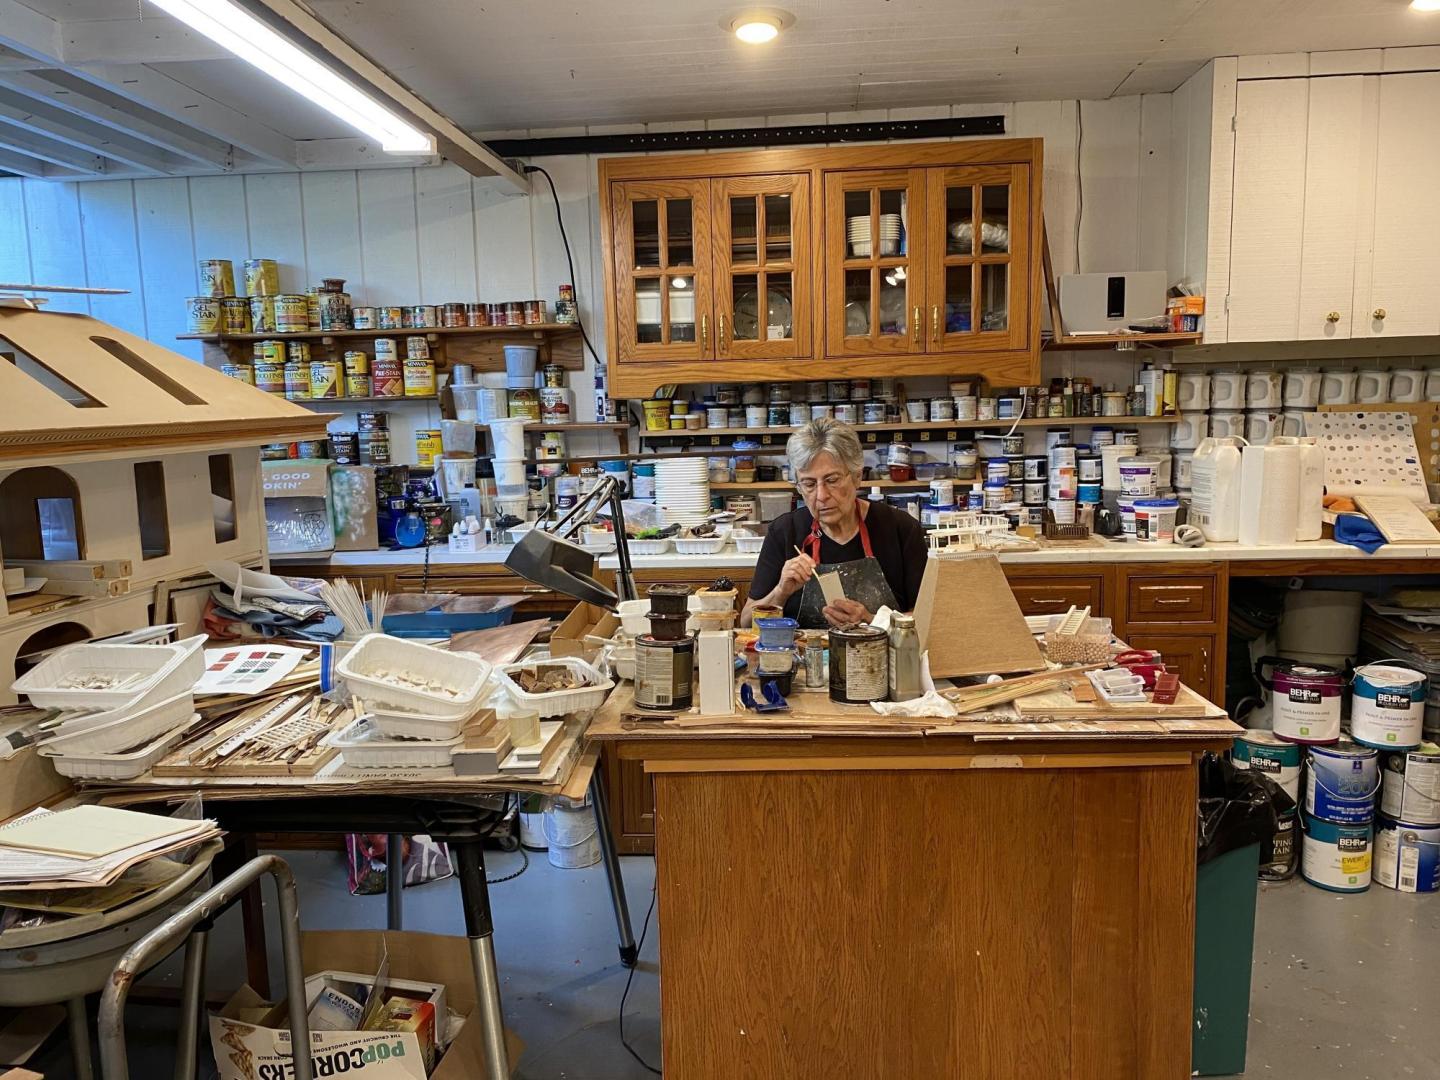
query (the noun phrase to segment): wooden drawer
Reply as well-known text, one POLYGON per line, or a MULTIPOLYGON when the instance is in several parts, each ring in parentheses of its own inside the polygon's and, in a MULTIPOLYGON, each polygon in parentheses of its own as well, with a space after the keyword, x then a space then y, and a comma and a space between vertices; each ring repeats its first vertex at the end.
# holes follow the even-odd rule
POLYGON ((1129 575, 1127 579, 1126 604, 1126 621, 1130 624, 1188 623, 1209 624, 1216 622, 1216 580, 1212 577, 1194 577, 1129 575))
POLYGON ((1024 615, 1064 614, 1072 605, 1078 608, 1090 607, 1095 615, 1100 615, 1103 601, 1103 579, 1099 577, 1060 576, 1048 577, 1027 577, 1010 580, 1010 587, 1024 615))

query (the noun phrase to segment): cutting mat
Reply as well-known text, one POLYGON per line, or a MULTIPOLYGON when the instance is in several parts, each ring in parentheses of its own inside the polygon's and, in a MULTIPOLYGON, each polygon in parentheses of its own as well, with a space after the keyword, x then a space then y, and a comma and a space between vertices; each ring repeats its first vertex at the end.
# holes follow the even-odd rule
POLYGON ((1217 714, 1217 708, 1183 684, 1174 705, 1157 705, 1147 701, 1130 703, 1076 702, 1068 689, 1055 689, 1017 699, 1013 704, 1020 715, 1028 719, 1074 720, 1131 720, 1154 721, 1158 719, 1195 719, 1217 714))
MULTIPOLYGON (((1434 402, 1416 403, 1387 403, 1376 405, 1320 405, 1319 413, 1335 412, 1406 413, 1413 418, 1415 439, 1425 482, 1430 485, 1440 485, 1440 403, 1434 402)), ((1327 459, 1327 474, 1331 469, 1327 459)))

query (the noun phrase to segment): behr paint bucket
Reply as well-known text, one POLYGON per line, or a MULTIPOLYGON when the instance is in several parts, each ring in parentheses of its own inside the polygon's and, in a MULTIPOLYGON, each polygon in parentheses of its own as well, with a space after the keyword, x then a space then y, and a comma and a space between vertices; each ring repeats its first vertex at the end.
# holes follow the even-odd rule
POLYGON ((1381 765, 1381 789, 1379 812, 1390 818, 1426 826, 1440 825, 1440 747, 1432 743, 1426 743, 1416 750, 1383 754, 1381 765))
POLYGON ((1429 893, 1440 891, 1440 826, 1414 824, 1379 816, 1375 823, 1373 879, 1379 884, 1402 892, 1429 893))
POLYGON ((1313 746, 1309 748, 1304 807, 1307 815, 1332 823, 1365 824, 1373 820, 1375 796, 1379 785, 1377 750, 1343 739, 1335 746, 1313 746))
POLYGON ((1303 751, 1299 744, 1282 740, 1270 731, 1254 730, 1246 732, 1237 739, 1232 749, 1232 763, 1238 768, 1252 769, 1265 775, 1278 784, 1295 802, 1299 802, 1299 786, 1303 751))
POLYGON ((1351 735, 1358 743, 1389 749, 1411 749, 1422 743, 1424 712, 1427 684, 1424 674, 1397 664, 1373 663, 1356 668, 1351 691, 1351 735))
POLYGON ((1266 656, 1257 661, 1255 672, 1257 679, 1266 690, 1270 690, 1274 732, 1279 738, 1293 743, 1314 744, 1333 744, 1340 736, 1342 704, 1345 674, 1337 668, 1302 663, 1278 657, 1266 656), (1266 668, 1272 669, 1267 677, 1266 668))
POLYGON ((1334 892, 1355 893, 1369 890, 1372 874, 1372 828, 1370 824, 1339 824, 1320 820, 1307 813, 1303 817, 1304 835, 1302 840, 1301 871, 1305 880, 1318 887, 1334 892))

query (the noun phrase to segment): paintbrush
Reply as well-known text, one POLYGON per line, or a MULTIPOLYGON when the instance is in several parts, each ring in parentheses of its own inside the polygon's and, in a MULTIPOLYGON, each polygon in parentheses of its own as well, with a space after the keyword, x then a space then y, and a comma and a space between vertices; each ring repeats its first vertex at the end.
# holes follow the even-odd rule
MULTIPOLYGON (((820 576, 818 572, 818 569, 812 561, 812 577, 818 581, 820 576)), ((797 554, 804 556, 805 554, 797 545, 791 545, 797 554)))

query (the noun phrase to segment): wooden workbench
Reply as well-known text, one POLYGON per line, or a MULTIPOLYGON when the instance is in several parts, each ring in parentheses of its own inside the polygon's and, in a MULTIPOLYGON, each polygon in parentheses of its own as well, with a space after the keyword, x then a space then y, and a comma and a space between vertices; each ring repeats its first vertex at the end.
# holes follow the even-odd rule
MULTIPOLYGON (((665 1073, 676 1080, 863 1077, 1115 1080, 1178 1080, 1189 1075, 1195 881, 1196 759, 1204 750, 1224 750, 1238 728, 1222 717, 1163 725, 1140 723, 1130 736, 1064 725, 1049 736, 1037 725, 974 725, 866 736, 794 729, 777 736, 634 722, 629 687, 620 687, 591 723, 590 738, 611 741, 620 758, 639 763, 655 779, 657 880, 661 926, 661 1002, 665 1073)), ((803 716, 805 694, 791 701, 803 716)))

